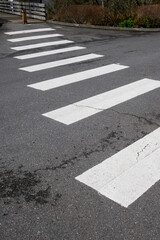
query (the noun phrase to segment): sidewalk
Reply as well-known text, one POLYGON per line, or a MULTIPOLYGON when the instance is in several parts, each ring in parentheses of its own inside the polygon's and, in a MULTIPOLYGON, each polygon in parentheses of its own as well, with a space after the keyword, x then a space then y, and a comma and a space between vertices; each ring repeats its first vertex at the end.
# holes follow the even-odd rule
MULTIPOLYGON (((2 24, 6 22, 18 23, 22 23, 22 17, 20 16, 10 14, 2 13, 0 11, 0 25, 2 22, 2 24)), ((42 23, 43 21, 36 19, 27 18, 28 23, 42 23)))

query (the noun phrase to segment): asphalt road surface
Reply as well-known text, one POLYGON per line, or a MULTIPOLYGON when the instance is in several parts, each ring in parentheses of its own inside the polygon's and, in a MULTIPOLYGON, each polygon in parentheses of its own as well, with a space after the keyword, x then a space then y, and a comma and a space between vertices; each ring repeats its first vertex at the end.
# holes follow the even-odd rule
POLYGON ((0 30, 0 156, 0 239, 7 240, 140 240, 160 240, 160 100, 160 33, 153 33, 108 31, 62 27, 51 24, 39 23, 23 25, 19 22, 9 22, 3 24, 0 30))

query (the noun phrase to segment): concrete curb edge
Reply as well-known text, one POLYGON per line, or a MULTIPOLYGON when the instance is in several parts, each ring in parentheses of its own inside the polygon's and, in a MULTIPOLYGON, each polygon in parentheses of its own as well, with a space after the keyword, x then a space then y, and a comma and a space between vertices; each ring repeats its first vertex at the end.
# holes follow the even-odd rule
POLYGON ((160 32, 160 28, 133 28, 117 27, 104 26, 94 25, 78 24, 69 23, 61 22, 57 21, 47 20, 47 23, 51 23, 57 25, 72 27, 84 28, 91 29, 107 30, 118 31, 122 31, 139 32, 160 32))

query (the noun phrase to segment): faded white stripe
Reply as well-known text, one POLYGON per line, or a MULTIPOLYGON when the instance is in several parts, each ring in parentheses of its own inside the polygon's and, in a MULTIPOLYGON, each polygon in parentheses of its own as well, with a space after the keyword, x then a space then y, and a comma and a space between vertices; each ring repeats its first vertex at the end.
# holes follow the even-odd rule
POLYGON ((50 62, 45 63, 31 66, 20 68, 18 69, 23 70, 29 72, 33 72, 47 69, 56 67, 70 64, 80 62, 89 60, 98 58, 103 57, 103 55, 93 54, 89 54, 81 56, 70 58, 69 58, 61 60, 50 62))
POLYGON ((25 41, 34 40, 43 39, 48 38, 46 39, 51 38, 63 36, 62 34, 45 34, 47 35, 42 35, 34 36, 24 37, 11 39, 7 39, 8 41, 13 42, 18 42, 25 41))
POLYGON ((128 68, 128 66, 125 66, 117 64, 112 64, 105 66, 96 68, 89 70, 76 73, 61 77, 48 80, 33 84, 27 86, 43 91, 55 88, 69 84, 77 82, 86 80, 92 78, 96 77, 113 72, 121 70, 128 68))
POLYGON ((28 59, 40 57, 44 56, 53 55, 61 53, 69 52, 71 51, 82 50, 86 48, 84 47, 79 46, 76 46, 72 47, 64 48, 53 50, 45 51, 31 54, 27 54, 14 57, 14 58, 23 60, 28 59))
POLYGON ((92 168, 75 178, 81 182, 96 190, 103 195, 125 207, 127 207, 131 204, 137 199, 145 192, 154 184, 160 179, 160 163, 159 159, 160 153, 160 128, 149 134, 126 148, 92 168))
POLYGON ((73 41, 67 40, 61 40, 59 41, 47 42, 35 44, 21 46, 15 47, 10 48, 17 51, 23 50, 25 50, 39 48, 50 46, 59 45, 73 43, 73 41))
POLYGON ((123 86, 107 92, 89 98, 61 108, 44 114, 43 115, 50 118, 68 125, 88 117, 102 111, 124 102, 145 93, 160 87, 160 81, 153 80, 149 79, 143 79, 133 83, 123 86))
POLYGON ((15 31, 9 32, 5 32, 5 34, 10 35, 20 34, 33 33, 40 32, 49 31, 53 31, 56 29, 48 28, 40 28, 36 29, 28 30, 15 31))

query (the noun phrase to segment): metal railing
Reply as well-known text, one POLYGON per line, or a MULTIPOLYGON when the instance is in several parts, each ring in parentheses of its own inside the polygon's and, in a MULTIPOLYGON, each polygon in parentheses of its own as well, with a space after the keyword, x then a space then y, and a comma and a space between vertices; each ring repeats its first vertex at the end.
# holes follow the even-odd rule
POLYGON ((0 0, 0 12, 8 13, 18 15, 22 15, 22 10, 24 10, 25 9, 27 13, 27 17, 46 21, 46 7, 44 3, 40 3, 26 2, 18 2, 12 1, 14 2, 6 1, 2 1, 0 0))

